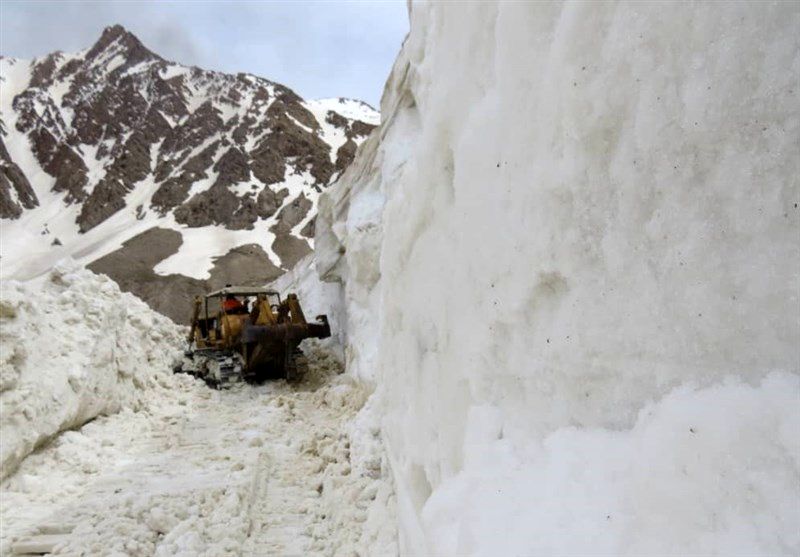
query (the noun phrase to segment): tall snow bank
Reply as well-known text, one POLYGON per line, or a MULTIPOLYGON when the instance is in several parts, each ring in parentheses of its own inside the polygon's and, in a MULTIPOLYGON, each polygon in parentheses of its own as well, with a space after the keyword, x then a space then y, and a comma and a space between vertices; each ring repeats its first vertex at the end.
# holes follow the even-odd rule
MULTIPOLYGON (((270 287, 281 293, 284 297, 289 293, 297 294, 306 317, 310 321, 315 320, 317 315, 327 315, 331 331, 330 339, 319 341, 316 346, 323 346, 338 358, 340 364, 343 359, 342 348, 344 344, 344 338, 345 325, 341 320, 345 314, 343 303, 338 285, 321 281, 315 269, 313 253, 303 258, 290 270, 271 283, 270 287)), ((312 343, 305 342, 306 347, 312 343)))
POLYGON ((23 458, 41 444, 64 430, 77 427, 99 415, 114 413, 125 407, 138 407, 146 393, 146 389, 169 373, 175 356, 180 354, 182 338, 181 329, 130 294, 122 293, 114 281, 89 271, 59 267, 44 278, 29 282, 5 281, 0 296, 0 436, 0 468, 3 478, 14 470, 23 458))
POLYGON ((318 273, 326 280, 340 282, 349 369, 376 382, 382 398, 384 434, 393 463, 405 553, 426 554, 651 553, 797 553, 800 387, 800 305, 799 114, 800 10, 795 3, 689 5, 586 3, 419 3, 411 8, 411 30, 383 93, 381 129, 373 133, 338 184, 320 198, 316 245, 318 273))
POLYGON ((424 506, 422 517, 430 538, 430 551, 437 555, 713 555, 796 555, 800 544, 797 473, 800 462, 800 414, 797 410, 798 376, 790 374, 772 374, 755 388, 732 379, 702 390, 689 385, 676 389, 659 402, 645 404, 632 428, 622 430, 588 427, 562 427, 538 441, 524 445, 507 440, 495 407, 471 407, 467 422, 463 470, 439 485, 424 506))

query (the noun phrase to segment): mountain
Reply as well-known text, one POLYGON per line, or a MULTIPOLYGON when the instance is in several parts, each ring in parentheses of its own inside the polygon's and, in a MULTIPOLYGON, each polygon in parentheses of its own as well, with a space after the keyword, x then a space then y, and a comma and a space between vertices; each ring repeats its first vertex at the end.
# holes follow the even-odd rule
POLYGON ((312 249, 317 197, 352 161, 356 148, 379 122, 379 114, 366 103, 343 98, 306 101, 284 85, 248 74, 230 75, 172 63, 152 52, 122 26, 107 27, 93 47, 75 54, 54 53, 31 61, 2 57, 0 63, 0 277, 26 279, 42 274, 66 256, 109 276, 173 319, 184 320, 190 291, 230 282, 264 282, 280 275, 312 249))

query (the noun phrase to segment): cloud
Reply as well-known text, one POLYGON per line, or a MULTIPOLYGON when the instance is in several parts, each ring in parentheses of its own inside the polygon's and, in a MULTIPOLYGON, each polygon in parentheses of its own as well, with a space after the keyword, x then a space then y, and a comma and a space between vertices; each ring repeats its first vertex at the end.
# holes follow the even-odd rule
POLYGON ((39 0, 35 2, 4 0, 0 4, 0 53, 30 59, 57 50, 76 51, 94 44, 105 26, 120 23, 138 36, 148 48, 167 59, 212 70, 251 73, 282 83, 307 98, 345 96, 362 99, 377 106, 384 83, 408 27, 405 2, 176 2, 128 1, 100 2, 39 0))
POLYGON ((148 45, 151 50, 168 59, 179 61, 184 64, 195 65, 202 64, 203 58, 200 54, 201 50, 191 36, 181 26, 166 22, 161 22, 154 31, 152 43, 148 45))

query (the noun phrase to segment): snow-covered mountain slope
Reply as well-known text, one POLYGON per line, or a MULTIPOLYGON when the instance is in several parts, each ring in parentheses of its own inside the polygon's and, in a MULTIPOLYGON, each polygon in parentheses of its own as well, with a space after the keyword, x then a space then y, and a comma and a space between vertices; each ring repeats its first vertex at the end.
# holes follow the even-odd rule
POLYGON ((336 186, 320 197, 315 254, 321 277, 342 283, 339 323, 346 323, 348 370, 376 383, 384 415, 383 427, 397 485, 403 555, 575 555, 798 554, 800 513, 800 351, 800 209, 800 112, 800 12, 794 4, 689 4, 677 9, 662 4, 566 3, 413 3, 411 31, 393 69, 381 103, 382 128, 367 141, 336 186))
MULTIPOLYGON (((121 261, 133 261, 138 255, 120 247, 137 237, 159 255, 141 279, 122 286, 146 298, 140 284, 174 275, 184 285, 186 280, 219 282, 214 272, 217 257, 238 257, 241 270, 233 272, 234 281, 257 272, 259 283, 280 275, 311 250, 317 197, 352 160, 357 146, 377 124, 378 114, 363 102, 347 99, 304 100, 283 85, 247 74, 227 75, 169 62, 148 50, 139 40, 120 26, 108 27, 94 46, 76 54, 55 53, 34 61, 0 58, 0 249, 2 278, 26 279, 43 273, 66 256, 87 265, 117 251, 113 265, 99 263, 99 269, 119 281, 143 271, 137 267, 120 267, 121 261)), ((174 310, 154 302, 157 308, 174 317, 174 310)))

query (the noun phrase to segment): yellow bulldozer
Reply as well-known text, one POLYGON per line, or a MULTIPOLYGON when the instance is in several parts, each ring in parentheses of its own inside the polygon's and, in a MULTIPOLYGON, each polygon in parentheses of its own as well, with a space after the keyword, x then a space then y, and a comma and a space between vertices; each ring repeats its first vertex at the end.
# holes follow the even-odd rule
POLYGON ((328 338, 331 333, 326 315, 318 315, 315 322, 307 322, 297 296, 291 293, 282 300, 278 292, 265 288, 229 286, 195 298, 188 341, 189 347, 182 363, 174 370, 199 377, 215 388, 223 388, 240 381, 257 382, 272 378, 282 378, 292 381, 299 379, 305 370, 306 362, 299 345, 302 340, 309 338, 328 338))

